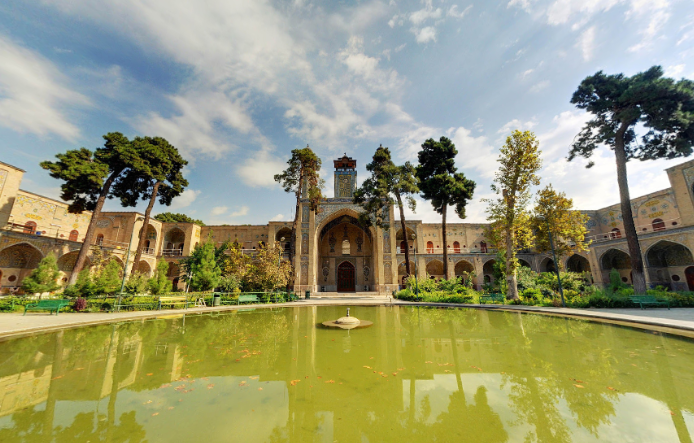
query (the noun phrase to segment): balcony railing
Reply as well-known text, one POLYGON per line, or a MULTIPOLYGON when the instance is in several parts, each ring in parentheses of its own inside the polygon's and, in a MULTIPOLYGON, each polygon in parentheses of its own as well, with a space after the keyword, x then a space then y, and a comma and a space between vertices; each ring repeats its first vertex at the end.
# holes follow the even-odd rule
MULTIPOLYGON (((650 223, 636 226, 637 235, 663 231, 674 229, 680 227, 681 223, 680 217, 667 220, 665 220, 659 223, 650 223)), ((598 234, 586 237, 586 241, 590 241, 594 243, 598 243, 603 242, 625 238, 625 234, 620 230, 598 234)))
POLYGON ((162 252, 162 256, 167 257, 178 257, 183 256, 183 250, 181 249, 163 249, 162 252))
POLYGON ((128 250, 128 243, 114 241, 112 240, 106 239, 102 237, 98 237, 93 240, 92 244, 96 246, 100 246, 106 248, 128 250))
MULTIPOLYGON (((498 251, 494 248, 448 248, 448 254, 464 254, 487 253, 495 253, 498 251)), ((417 254, 443 254, 444 248, 426 248, 422 251, 417 251, 417 254)), ((397 246, 397 254, 404 254, 404 249, 397 246)), ((410 253, 414 253, 414 249, 410 248, 410 253)))
POLYGON ((155 255, 154 249, 152 248, 143 248, 142 250, 142 254, 153 255, 155 255))

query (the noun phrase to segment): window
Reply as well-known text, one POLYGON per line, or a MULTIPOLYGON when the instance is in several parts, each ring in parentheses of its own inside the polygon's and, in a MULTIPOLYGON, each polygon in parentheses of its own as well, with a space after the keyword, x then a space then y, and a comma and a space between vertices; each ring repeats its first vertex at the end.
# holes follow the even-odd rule
POLYGON ((71 241, 78 241, 79 232, 77 230, 73 230, 70 232, 69 239, 71 241))
POLYGON ((433 253, 434 251, 434 247, 433 242, 429 241, 427 243, 427 253, 433 253))
POLYGON ((400 251, 398 252, 403 253, 404 253, 406 248, 405 243, 405 241, 402 241, 400 244, 400 251))
POLYGON ((654 231, 660 231, 665 229, 665 224, 663 220, 658 218, 652 221, 652 226, 654 231))
POLYGON ((610 237, 613 238, 620 238, 622 237, 621 232, 621 230, 617 228, 613 228, 615 229, 612 229, 610 237))
POLYGON ((102 246, 104 241, 104 235, 102 234, 98 234, 97 236, 96 243, 97 245, 102 246))
POLYGON ((456 240, 453 244, 454 253, 460 253, 460 243, 457 241, 456 240))
POLYGON ((350 255, 350 243, 348 239, 344 239, 342 243, 342 255, 350 255))
POLYGON ((28 234, 35 234, 37 225, 34 221, 30 221, 25 223, 23 233, 28 234))
POLYGON ((486 242, 482 241, 481 243, 480 241, 480 249, 482 253, 487 253, 487 246, 486 242))

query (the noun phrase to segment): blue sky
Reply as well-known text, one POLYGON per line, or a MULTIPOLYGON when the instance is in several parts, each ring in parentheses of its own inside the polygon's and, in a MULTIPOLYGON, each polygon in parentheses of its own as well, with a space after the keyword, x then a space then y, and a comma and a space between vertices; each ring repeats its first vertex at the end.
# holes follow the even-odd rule
MULTIPOLYGON (((38 163, 70 148, 100 146, 102 135, 110 131, 166 137, 191 161, 186 173, 190 188, 168 208, 156 206, 155 211, 181 211, 211 224, 261 224, 271 220, 289 220, 294 202, 271 179, 283 167, 292 149, 309 145, 323 158, 328 197, 332 195, 332 160, 345 152, 358 160, 360 180, 366 176, 364 167, 380 143, 391 148, 398 162, 415 161, 419 146, 426 138, 447 135, 457 144, 459 169, 478 183, 475 199, 469 206, 467 222, 484 222, 484 205, 478 199, 489 196, 499 148, 512 129, 531 129, 539 135, 543 156, 543 185, 550 183, 573 198, 578 209, 595 209, 618 202, 614 157, 606 149, 595 153, 596 167, 586 171, 584 161, 565 162, 569 146, 587 117, 568 102, 581 79, 600 70, 631 75, 659 63, 669 76, 694 78, 694 2, 690 0, 653 0, 359 1, 285 1, 79 0, 3 1, 0 11, 0 160, 28 170, 22 188, 57 198, 60 184, 38 167, 38 163)), ((669 186, 663 169, 684 160, 629 163, 632 197, 669 186)), ((432 222, 441 220, 428 203, 421 200, 414 218, 432 222)), ((117 210, 118 204, 110 201, 106 209, 117 210)))

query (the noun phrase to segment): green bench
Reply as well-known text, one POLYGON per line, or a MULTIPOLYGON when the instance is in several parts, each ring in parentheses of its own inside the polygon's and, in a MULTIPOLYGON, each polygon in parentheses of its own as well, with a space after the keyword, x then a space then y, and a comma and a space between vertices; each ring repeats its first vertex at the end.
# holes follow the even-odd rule
POLYGON ((501 294, 490 294, 486 295, 481 295, 480 298, 480 302, 481 304, 485 304, 488 302, 500 302, 504 304, 506 297, 505 295, 501 294))
POLYGON ((240 294, 237 301, 237 304, 246 303, 259 303, 260 301, 257 295, 255 294, 240 294))
POLYGON ((634 304, 638 304, 642 310, 646 306, 651 306, 666 305, 669 311, 670 308, 669 301, 661 301, 657 300, 654 296, 650 295, 640 295, 636 296, 629 296, 629 298, 634 304))
POLYGON ((50 300, 40 300, 36 303, 28 304, 25 306, 25 310, 23 315, 26 315, 27 310, 45 310, 50 312, 55 311, 57 316, 60 309, 70 305, 70 300, 64 299, 52 299, 50 300))

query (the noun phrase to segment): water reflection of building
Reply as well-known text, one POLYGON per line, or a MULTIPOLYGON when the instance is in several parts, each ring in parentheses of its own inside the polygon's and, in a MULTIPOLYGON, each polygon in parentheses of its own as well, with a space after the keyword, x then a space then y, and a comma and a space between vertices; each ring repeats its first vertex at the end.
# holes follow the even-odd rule
MULTIPOLYGON (((407 221, 406 233, 400 228, 393 208, 383 215, 386 222, 393 222, 394 229, 364 228, 358 221, 361 209, 351 201, 356 187, 356 160, 346 155, 334 161, 334 196, 322 202, 317 212, 311 211, 306 200, 300 203, 294 266, 296 273, 294 288, 300 291, 388 293, 402 283, 405 273, 405 238, 417 237, 407 244, 410 253, 411 268, 419 277, 450 278, 474 273, 474 285, 493 281, 493 264, 496 256, 484 234, 486 223, 449 223, 445 242, 442 236, 441 225, 412 220, 407 221), (443 275, 443 249, 449 253, 448 276, 443 275)), ((24 170, 0 162, 0 228, 0 288, 6 292, 19 288, 22 280, 48 252, 57 255, 62 280, 69 277, 91 217, 91 213, 70 214, 65 203, 19 189, 24 170)), ((94 248, 107 251, 113 259, 122 263, 129 241, 136 245, 141 233, 147 237, 141 261, 133 266, 150 275, 158 258, 169 261, 168 277, 178 285, 180 278, 179 259, 190 254, 196 245, 210 235, 217 244, 227 241, 238 242, 246 254, 253 255, 261 245, 278 243, 287 251, 291 235, 291 222, 273 222, 263 225, 223 226, 202 226, 192 223, 163 223, 153 219, 144 230, 138 212, 104 212, 98 220, 94 248)), ((671 187, 632 200, 633 215, 640 241, 649 284, 666 286, 676 290, 694 290, 694 259, 691 252, 694 247, 694 160, 666 169, 671 187)), ((586 252, 577 252, 561 258, 562 265, 568 270, 589 273, 597 284, 608 283, 610 270, 616 269, 624 282, 631 283, 630 262, 620 206, 616 204, 602 209, 584 211, 590 218, 587 224, 590 249, 586 252)), ((520 264, 539 272, 552 271, 556 266, 549 254, 539 254, 529 250, 518 254, 520 264)))
MULTIPOLYGON (((267 398, 282 399, 263 413, 273 417, 274 434, 291 441, 304 441, 310 433, 352 441, 368 436, 371 442, 387 427, 397 439, 412 441, 412 433, 440 437, 455 435, 463 428, 484 432, 488 441, 504 441, 506 433, 532 431, 539 441, 559 441, 567 429, 603 436, 612 420, 619 420, 626 403, 635 402, 652 414, 673 411, 652 420, 671 421, 670 430, 686 442, 689 434, 683 415, 694 411, 694 390, 689 369, 694 362, 689 343, 678 343, 652 334, 633 331, 623 335, 611 327, 570 320, 500 312, 371 307, 353 314, 375 322, 371 329, 325 333, 314 327, 327 316, 342 315, 342 308, 327 310, 314 307, 253 311, 212 317, 198 315, 69 331, 0 344, 0 418, 34 407, 57 413, 68 403, 108 402, 107 414, 114 414, 117 395, 134 400, 133 408, 184 383, 206 393, 204 377, 225 388, 224 395, 195 405, 206 418, 229 417, 219 403, 251 398, 254 402, 239 406, 234 414, 242 414, 249 429, 269 423, 245 410, 264 407, 267 398), (242 393, 238 388, 241 383, 257 383, 242 393), (177 381, 188 377, 199 380, 194 384, 177 381), (509 426, 509 420, 521 420, 518 428, 509 426), (581 378, 586 390, 574 387, 581 378), (480 423, 495 424, 476 428, 480 423)), ((463 435, 456 441, 474 441, 463 435)))

